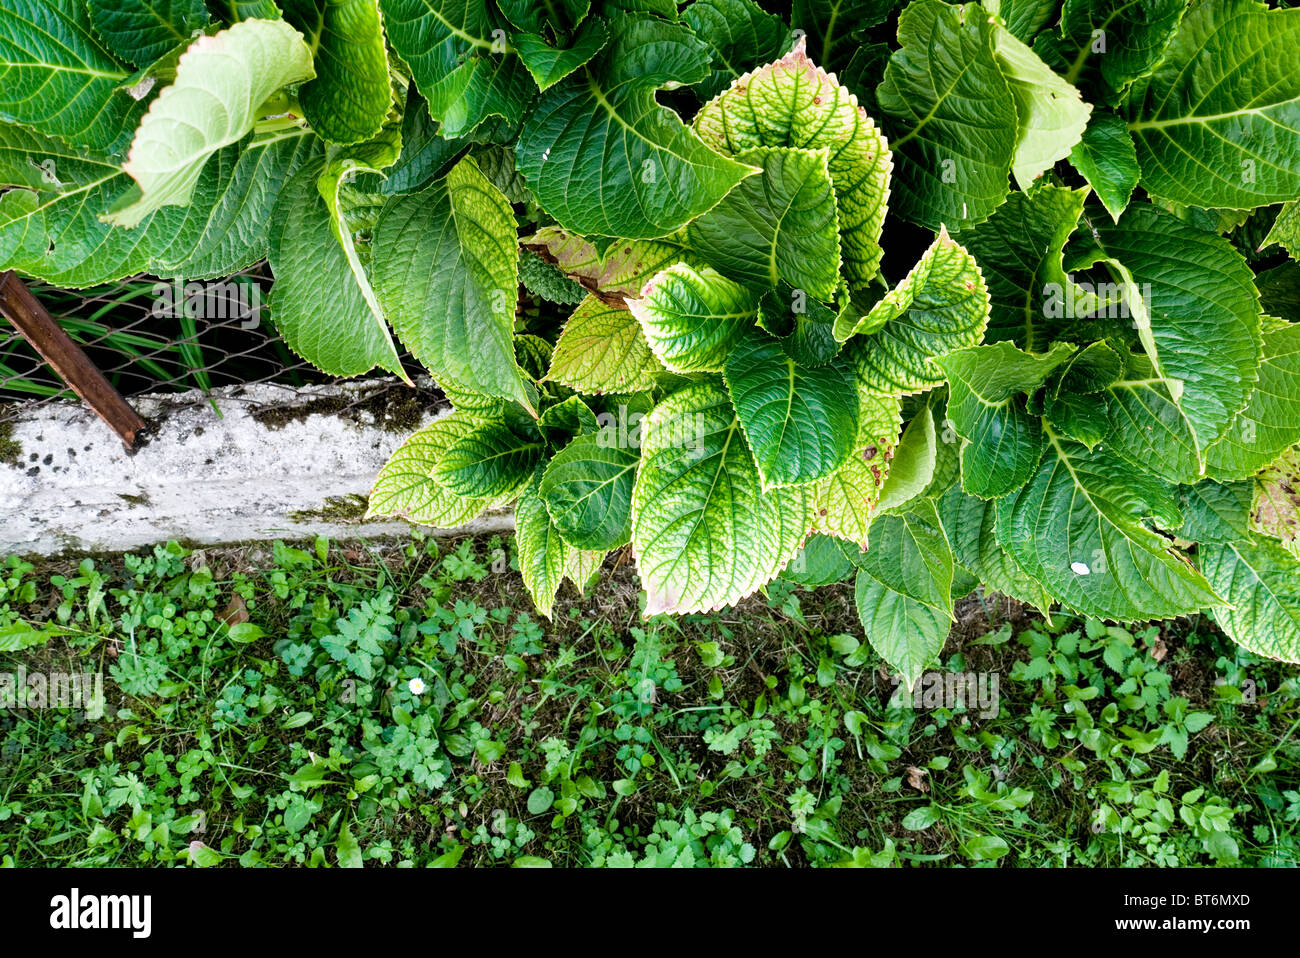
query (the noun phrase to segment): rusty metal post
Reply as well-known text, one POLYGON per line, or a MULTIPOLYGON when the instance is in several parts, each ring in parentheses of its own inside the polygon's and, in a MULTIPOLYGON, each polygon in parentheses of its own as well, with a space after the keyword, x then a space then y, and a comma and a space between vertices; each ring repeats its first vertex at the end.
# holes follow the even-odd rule
POLYGON ((20 333, 67 384, 122 439, 128 450, 132 450, 146 424, 93 364, 83 351, 54 320, 45 308, 13 272, 0 274, 0 312, 13 323, 20 333))

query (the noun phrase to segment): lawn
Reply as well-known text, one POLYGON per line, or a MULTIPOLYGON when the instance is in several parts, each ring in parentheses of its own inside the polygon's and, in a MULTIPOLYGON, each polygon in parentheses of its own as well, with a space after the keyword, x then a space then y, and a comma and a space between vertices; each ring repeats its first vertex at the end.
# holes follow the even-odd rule
POLYGON ((626 549, 607 559, 599 588, 582 597, 567 583, 548 622, 527 601, 511 537, 448 541, 418 535, 396 543, 313 542, 188 551, 172 543, 146 554, 33 563, 9 558, 0 585, 0 709, 0 863, 6 866, 154 865, 467 866, 1295 866, 1300 858, 1300 687, 1291 668, 1251 655, 1202 617, 1128 628, 1058 612, 1050 622, 1008 598, 979 591, 963 602, 939 664, 908 694, 863 640, 849 583, 809 591, 783 579, 725 613, 648 618, 626 549), (58 707, 41 683, 65 674, 102 675, 103 698, 58 707), (12 687, 21 680, 33 691, 24 709, 12 687))

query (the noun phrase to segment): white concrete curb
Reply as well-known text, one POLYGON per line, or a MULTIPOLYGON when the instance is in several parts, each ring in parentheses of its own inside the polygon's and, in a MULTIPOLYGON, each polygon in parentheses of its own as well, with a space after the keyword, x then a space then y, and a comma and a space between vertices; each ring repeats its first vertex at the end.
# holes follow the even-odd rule
MULTIPOLYGON (((312 409, 368 396, 376 389, 373 381, 296 389, 268 384, 212 390, 220 415, 200 392, 139 397, 131 402, 153 428, 149 441, 132 455, 95 415, 79 403, 48 404, 18 415, 9 438, 20 447, 17 465, 0 464, 0 555, 127 551, 173 539, 199 546, 280 538, 404 535, 410 527, 403 521, 360 521, 365 498, 378 471, 408 433, 450 411, 446 408, 421 411, 418 423, 386 428, 373 411, 312 409), (266 410, 274 410, 277 422, 267 423, 266 410)), ((512 514, 497 511, 449 533, 513 529, 512 514)))

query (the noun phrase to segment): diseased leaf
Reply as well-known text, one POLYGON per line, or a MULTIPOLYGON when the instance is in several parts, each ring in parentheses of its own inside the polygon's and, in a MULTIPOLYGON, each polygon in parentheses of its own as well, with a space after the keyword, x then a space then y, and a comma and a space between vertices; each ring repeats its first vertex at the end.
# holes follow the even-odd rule
POLYGON ((684 264, 677 264, 657 274, 643 289, 640 298, 628 301, 628 307, 639 323, 651 350, 667 369, 678 372, 720 371, 730 349, 754 322, 758 309, 758 298, 755 293, 708 268, 698 271, 684 264))
POLYGON ((175 82, 155 98, 136 133, 124 169, 137 183, 107 213, 108 222, 132 228, 153 212, 167 205, 188 204, 208 157, 223 147, 237 142, 252 130, 262 104, 278 89, 313 77, 312 54, 298 33, 282 20, 249 20, 211 36, 200 36, 180 58, 175 82))
POLYGON ((432 478, 452 493, 463 497, 493 500, 508 500, 518 493, 529 481, 542 456, 545 446, 539 434, 525 439, 502 421, 480 421, 450 444, 433 468, 432 478))
POLYGON ((710 611, 735 603, 778 575, 803 544, 813 525, 811 489, 793 485, 765 491, 732 406, 722 388, 706 383, 687 387, 661 402, 643 424, 642 461, 634 489, 632 543, 647 601, 645 613, 710 611))
POLYGON ((588 394, 634 392, 651 389, 664 368, 654 356, 636 319, 628 310, 607 305, 593 296, 588 296, 571 315, 558 338, 546 378, 588 394))
POLYGON ((852 339, 848 348, 862 382, 880 392, 910 393, 931 388, 943 382, 942 370, 931 361, 947 353, 980 342, 990 313, 989 293, 975 259, 943 230, 910 273, 869 311, 867 316, 851 327, 837 319, 835 330, 836 339, 852 339), (876 330, 865 335, 854 335, 863 328, 876 330))
POLYGON ((841 360, 816 368, 801 367, 785 353, 776 339, 755 328, 730 351, 724 371, 728 390, 765 487, 815 482, 835 472, 848 459, 858 436, 858 393, 850 364, 841 360))
POLYGON ((638 296, 645 285, 657 272, 685 260, 683 249, 671 243, 656 241, 622 241, 614 243, 602 252, 586 239, 556 227, 545 227, 523 242, 527 247, 535 251, 603 299, 621 305, 624 298, 638 296))
POLYGON ((467 498, 456 495, 433 477, 434 470, 452 444, 468 435, 475 427, 476 419, 458 411, 434 421, 411 435, 397 449, 377 477, 370 494, 367 518, 378 516, 398 516, 420 524, 446 528, 463 525, 493 504, 492 500, 467 498))
POLYGON ((898 396, 860 392, 857 439, 847 460, 834 474, 814 486, 814 530, 853 543, 860 549, 867 546, 869 529, 881 507, 883 490, 888 491, 887 481, 899 456, 900 401, 898 396))
POLYGON ((1253 498, 1250 514, 1250 529, 1277 540, 1292 554, 1300 559, 1300 447, 1291 447, 1255 477, 1253 498))
POLYGON ((684 26, 648 18, 618 16, 611 20, 611 42, 583 76, 571 76, 547 90, 525 116, 516 151, 518 168, 539 200, 563 228, 579 233, 644 239, 667 236, 713 206, 752 169, 712 151, 666 107, 658 105, 653 92, 664 85, 697 83, 709 74, 710 50, 684 26))
POLYGON ((876 275, 882 254, 880 240, 888 197, 892 158, 884 137, 859 105, 856 97, 807 57, 802 39, 787 56, 747 73, 699 110, 692 125, 706 144, 733 157, 761 147, 828 151, 828 167, 836 200, 845 278, 852 289, 867 285, 876 275))

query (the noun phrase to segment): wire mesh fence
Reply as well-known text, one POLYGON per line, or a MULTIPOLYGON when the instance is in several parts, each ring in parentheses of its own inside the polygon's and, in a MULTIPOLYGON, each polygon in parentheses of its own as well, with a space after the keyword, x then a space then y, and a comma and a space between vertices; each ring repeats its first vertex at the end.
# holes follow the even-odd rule
MULTIPOLYGON (((277 333, 264 305, 271 279, 264 263, 220 281, 190 282, 138 276, 111 285, 75 291, 57 289, 34 282, 27 284, 53 317, 127 400, 146 394, 188 394, 182 403, 206 404, 212 389, 265 384, 284 388, 284 393, 259 389, 257 403, 266 404, 268 395, 290 401, 295 391, 305 386, 345 381, 325 374, 293 353, 277 333)), ((0 424, 45 404, 80 401, 11 324, 0 320, 0 424)), ((363 400, 373 402, 378 392, 411 389, 387 374, 369 376, 363 400)), ((428 384, 406 399, 434 400, 441 394, 428 384)), ((240 398, 223 388, 223 401, 240 398)))

